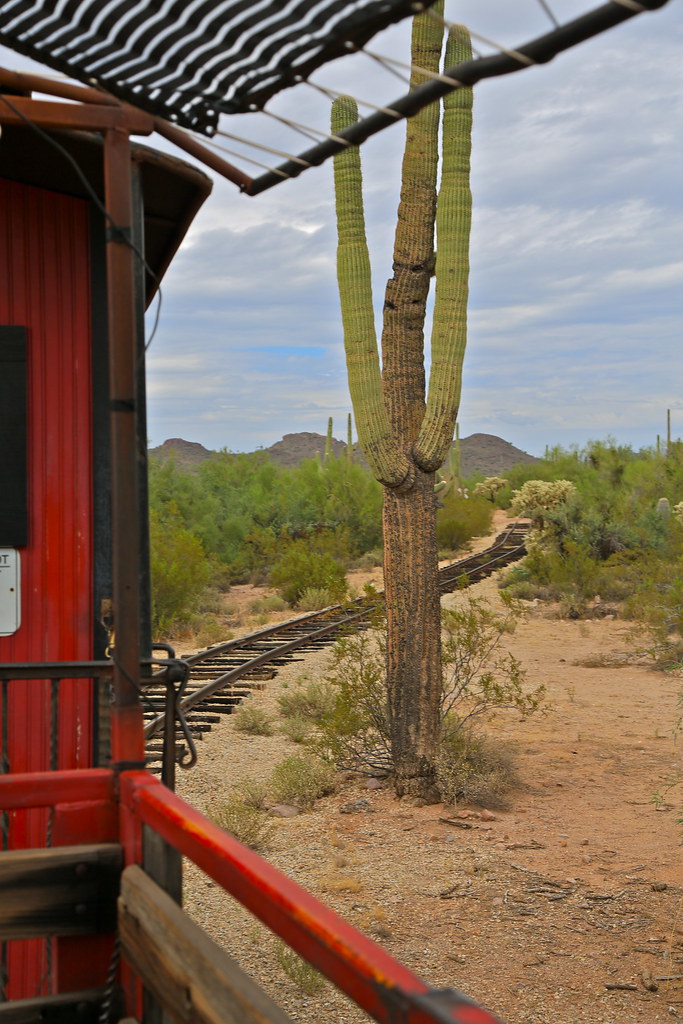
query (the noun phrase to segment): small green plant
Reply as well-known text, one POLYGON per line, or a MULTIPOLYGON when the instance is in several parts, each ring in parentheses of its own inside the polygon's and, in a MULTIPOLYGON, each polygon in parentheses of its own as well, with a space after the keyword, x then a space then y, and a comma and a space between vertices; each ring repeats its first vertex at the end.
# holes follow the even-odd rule
POLYGON ((304 744, 308 743, 312 736, 314 731, 314 726, 310 719, 298 716, 283 719, 280 725, 280 729, 283 735, 291 742, 298 744, 304 744))
POLYGON ((307 587, 301 595, 296 604, 297 610, 305 612, 308 611, 316 611, 338 603, 333 592, 329 589, 325 587, 307 587))
POLYGON ((154 512, 150 516, 150 562, 152 585, 152 626, 154 637, 158 639, 189 626, 193 617, 199 610, 209 588, 211 569, 201 543, 183 524, 179 516, 174 513, 164 520, 154 512))
POLYGON ((270 582, 289 605, 294 607, 307 589, 318 588, 327 590, 334 601, 342 601, 347 591, 346 572, 345 567, 331 555, 311 550, 308 544, 301 539, 291 543, 273 566, 270 575, 270 582))
POLYGON ((262 780, 246 776, 237 782, 235 789, 236 799, 248 807, 258 810, 265 810, 268 805, 268 788, 262 780))
POLYGON ((278 801, 293 804, 303 810, 311 809, 317 799, 334 791, 336 784, 335 771, 330 764, 311 754, 290 756, 274 767, 271 778, 273 793, 278 801))
POLYGON ((261 708, 250 703, 244 703, 232 715, 234 726, 237 731, 256 736, 269 736, 273 734, 273 723, 271 717, 261 708))
POLYGON ((506 806, 509 792, 518 782, 513 753, 498 742, 494 742, 484 734, 467 728, 444 736, 436 764, 437 784, 444 803, 455 804, 459 799, 490 808, 502 808, 506 806))
POLYGON ((282 942, 278 941, 275 946, 275 954, 280 967, 290 980, 303 992, 309 996, 319 995, 326 988, 326 979, 318 971, 282 942))
POLYGON ((301 676, 296 682, 294 686, 281 693, 278 699, 279 710, 284 718, 300 718, 318 723, 329 713, 333 706, 335 697, 333 689, 328 683, 314 680, 310 681, 301 676))
POLYGON ((444 695, 442 703, 442 716, 444 736, 454 735, 475 718, 488 712, 506 709, 518 712, 524 719, 545 707, 546 687, 541 685, 530 691, 526 686, 526 674, 518 660, 511 653, 500 650, 505 635, 514 631, 518 610, 514 603, 508 600, 502 613, 495 612, 486 602, 468 595, 462 597, 457 606, 443 613, 444 635, 442 660, 444 668, 444 695))
POLYGON ((246 804, 237 798, 222 800, 216 800, 207 806, 206 811, 207 817, 243 844, 255 850, 264 850, 268 848, 275 830, 274 822, 266 817, 262 811, 246 804))

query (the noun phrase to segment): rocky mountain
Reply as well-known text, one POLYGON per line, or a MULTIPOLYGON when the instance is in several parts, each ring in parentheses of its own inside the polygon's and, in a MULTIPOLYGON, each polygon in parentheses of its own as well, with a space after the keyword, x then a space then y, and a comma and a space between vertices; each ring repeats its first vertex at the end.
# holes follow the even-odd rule
MULTIPOLYGON (((316 457, 320 454, 324 453, 327 436, 312 432, 298 432, 284 435, 282 439, 271 446, 266 451, 270 458, 279 465, 285 467, 294 466, 305 459, 316 457)), ((335 458, 345 455, 347 447, 345 443, 332 438, 332 447, 335 458)))
POLYGON ((515 465, 523 462, 530 463, 538 461, 537 457, 532 456, 499 437, 495 435, 476 433, 460 440, 461 458, 461 469, 463 477, 468 477, 481 472, 484 476, 503 475, 515 465))
MULTIPOLYGON (((460 443, 462 476, 468 477, 478 472, 485 476, 502 475, 513 466, 521 462, 535 462, 537 459, 496 435, 477 433, 462 439, 460 443)), ((287 434, 265 451, 272 460, 282 467, 291 467, 306 459, 315 457, 324 452, 326 436, 312 431, 287 434)), ((150 455, 163 461, 173 458, 180 468, 192 468, 216 454, 198 443, 173 438, 150 450, 150 455)), ((336 458, 346 453, 346 443, 333 439, 332 445, 336 458)), ((357 447, 354 458, 361 460, 362 456, 357 447)))
POLYGON ((187 441, 181 438, 173 438, 165 441, 162 445, 149 449, 149 456, 163 462, 173 459, 177 466, 184 469, 193 469, 207 459, 211 458, 215 453, 196 442, 187 441))

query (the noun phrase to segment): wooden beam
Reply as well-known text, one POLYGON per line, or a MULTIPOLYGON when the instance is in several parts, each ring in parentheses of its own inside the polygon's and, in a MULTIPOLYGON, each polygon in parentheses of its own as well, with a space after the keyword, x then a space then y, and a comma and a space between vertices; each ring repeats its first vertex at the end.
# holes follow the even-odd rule
POLYGON ((102 132, 109 129, 122 128, 133 134, 150 135, 154 130, 154 118, 131 107, 66 103, 55 101, 36 100, 11 95, 0 99, 0 122, 8 124, 21 124, 29 121, 47 129, 68 129, 98 131, 102 132))
POLYGON ((122 850, 119 844, 96 844, 47 849, 8 851, 0 853, 0 940, 53 936, 79 935, 113 931, 116 925, 116 901, 122 864, 122 850))
POLYGON ((0 1004, 0 1024, 68 1024, 98 1024, 99 1015, 105 994, 105 989, 89 989, 70 993, 55 994, 45 997, 12 1001, 0 1004))
POLYGON ((119 908, 119 932, 123 956, 171 1017, 180 1024, 291 1024, 291 1020, 229 956, 224 952, 175 904, 171 898, 136 865, 131 865, 123 872, 119 908))

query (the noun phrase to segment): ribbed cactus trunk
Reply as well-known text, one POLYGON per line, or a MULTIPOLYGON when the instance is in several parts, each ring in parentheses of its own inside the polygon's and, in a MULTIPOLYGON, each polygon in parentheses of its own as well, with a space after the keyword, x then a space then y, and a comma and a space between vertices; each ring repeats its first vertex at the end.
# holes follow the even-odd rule
MULTIPOLYGON (((385 293, 381 375, 374 325, 369 262, 364 223, 360 155, 351 147, 334 159, 338 230, 338 277, 350 388, 360 445, 373 472, 384 485, 384 570, 388 627, 387 646, 388 705, 396 792, 435 798, 434 763, 440 737, 440 708, 442 688, 440 603, 436 535, 435 470, 442 464, 450 448, 458 410, 465 343, 470 214, 469 167, 471 128, 471 90, 460 90, 444 101, 444 147, 440 189, 437 201, 440 106, 429 106, 408 122, 392 275, 385 293), (429 392, 426 398, 424 359, 424 324, 427 298, 436 263, 436 285, 429 392), (434 250, 435 222, 437 234, 436 262, 434 250)), ((413 22, 412 64, 430 71, 438 72, 444 36, 439 20, 421 14, 413 22)), ((445 62, 447 67, 470 56, 469 37, 464 29, 448 39, 445 62)), ((333 105, 332 132, 337 132, 357 118, 355 102, 343 97, 333 105)), ((432 9, 442 14, 444 0, 438 0, 432 9)), ((416 85, 425 77, 414 73, 416 85)))

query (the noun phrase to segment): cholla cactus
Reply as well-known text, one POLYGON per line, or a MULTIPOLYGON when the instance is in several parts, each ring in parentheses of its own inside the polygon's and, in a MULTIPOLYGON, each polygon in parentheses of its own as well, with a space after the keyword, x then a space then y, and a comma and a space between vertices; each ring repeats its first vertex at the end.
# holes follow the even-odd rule
POLYGON ((513 492, 511 506, 512 514, 530 517, 538 529, 543 529, 545 513, 569 502, 577 492, 575 486, 571 481, 565 480, 550 481, 532 480, 527 482, 518 490, 513 492))
POLYGON ((476 484, 473 490, 474 496, 481 496, 493 502, 499 490, 500 490, 508 484, 508 480, 495 476, 485 478, 482 482, 476 484))

